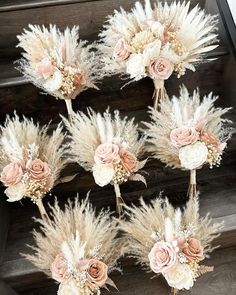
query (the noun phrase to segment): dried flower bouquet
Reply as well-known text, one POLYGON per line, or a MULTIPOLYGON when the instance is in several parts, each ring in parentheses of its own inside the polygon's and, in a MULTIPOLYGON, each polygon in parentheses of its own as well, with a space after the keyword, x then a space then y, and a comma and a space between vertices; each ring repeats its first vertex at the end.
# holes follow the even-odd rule
POLYGON ((0 144, 1 151, 0 155, 1 165, 1 182, 7 187, 5 191, 9 202, 19 201, 23 198, 30 198, 39 208, 42 217, 47 218, 47 214, 43 206, 42 199, 57 183, 61 172, 67 161, 64 155, 65 150, 62 144, 64 137, 61 124, 53 131, 52 135, 47 134, 49 126, 40 127, 31 120, 24 118, 21 122, 17 114, 13 118, 7 117, 5 125, 1 127, 0 144))
POLYGON ((19 69, 31 82, 51 95, 57 98, 65 100, 69 117, 73 113, 71 100, 76 98, 79 93, 89 88, 96 88, 95 84, 102 77, 99 75, 98 64, 99 64, 91 45, 87 45, 86 41, 79 40, 79 27, 75 25, 72 29, 66 28, 63 33, 54 25, 50 25, 49 30, 44 26, 29 25, 29 30, 24 30, 23 34, 17 36, 19 40, 18 47, 24 48, 23 58, 19 62, 19 69))
POLYGON ((208 216, 204 217, 199 217, 199 203, 198 198, 191 198, 182 212, 179 208, 175 210, 166 198, 165 202, 162 198, 157 198, 148 205, 141 199, 141 207, 127 207, 127 212, 130 221, 120 220, 121 229, 126 233, 126 237, 128 241, 129 252, 131 256, 136 258, 139 264, 148 272, 153 272, 157 275, 163 275, 169 286, 173 288, 174 294, 179 290, 185 289, 188 290, 193 287, 194 283, 199 276, 209 271, 213 271, 213 267, 202 265, 202 261, 215 249, 210 244, 218 235, 222 224, 214 224, 208 216))
POLYGON ((102 211, 97 215, 87 200, 79 202, 77 197, 73 206, 70 201, 66 206, 64 210, 61 210, 56 202, 52 209, 51 220, 50 224, 40 219, 41 227, 41 231, 34 232, 34 238, 37 246, 31 248, 36 252, 32 255, 25 255, 35 266, 59 283, 58 295, 81 295, 100 294, 100 288, 106 288, 110 285, 116 288, 115 283, 107 276, 114 270, 121 270, 117 266, 117 261, 120 256, 124 254, 125 246, 122 239, 116 237, 118 231, 116 222, 111 220, 110 212, 106 211, 102 211))
POLYGON ((136 173, 145 166, 146 160, 140 161, 143 155, 145 137, 140 136, 138 132, 138 127, 134 123, 134 119, 128 120, 126 117, 122 119, 118 111, 115 111, 113 116, 108 110, 102 115, 99 113, 95 113, 92 109, 88 109, 88 116, 82 112, 74 114, 71 122, 65 119, 64 121, 70 133, 69 152, 74 160, 80 164, 86 170, 92 172, 96 183, 102 187, 109 184, 114 185, 116 196, 117 210, 120 215, 121 211, 121 204, 122 200, 119 185, 128 180, 141 181, 145 182, 143 175, 136 173))
POLYGON ((200 100, 199 90, 194 90, 192 97, 184 85, 180 89, 180 94, 178 98, 174 96, 171 101, 168 97, 159 104, 161 108, 159 112, 150 107, 150 112, 151 122, 143 123, 148 127, 145 131, 148 137, 147 141, 151 144, 145 147, 154 157, 160 160, 168 166, 185 170, 190 170, 190 178, 189 195, 196 196, 196 170, 207 164, 211 168, 220 165, 222 154, 232 134, 232 129, 230 126, 230 121, 221 117, 231 109, 229 108, 224 109, 214 106, 217 97, 212 94, 206 95, 200 100))
POLYGON ((153 8, 149 0, 146 0, 144 6, 139 2, 137 2, 131 12, 126 12, 123 8, 119 11, 115 10, 113 15, 109 16, 104 28, 100 34, 100 42, 99 47, 103 56, 104 71, 106 75, 120 74, 135 81, 139 80, 147 76, 153 80, 155 88, 154 97, 154 109, 156 109, 158 104, 158 100, 165 98, 164 82, 174 73, 179 77, 185 74, 187 69, 194 71, 196 65, 206 60, 205 53, 217 48, 216 17, 207 14, 197 6, 190 10, 190 2, 175 2, 169 4, 156 1, 153 8))

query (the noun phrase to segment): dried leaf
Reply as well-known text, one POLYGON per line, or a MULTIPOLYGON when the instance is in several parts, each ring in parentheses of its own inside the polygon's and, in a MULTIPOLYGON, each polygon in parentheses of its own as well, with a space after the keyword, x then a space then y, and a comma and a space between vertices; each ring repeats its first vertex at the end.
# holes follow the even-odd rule
POLYGON ((72 181, 78 174, 77 172, 76 174, 68 176, 63 177, 59 179, 58 183, 66 183, 72 181))
POLYGON ((140 181, 144 183, 147 188, 147 184, 145 179, 144 176, 143 176, 140 174, 134 174, 130 176, 129 179, 129 180, 134 181, 140 181))

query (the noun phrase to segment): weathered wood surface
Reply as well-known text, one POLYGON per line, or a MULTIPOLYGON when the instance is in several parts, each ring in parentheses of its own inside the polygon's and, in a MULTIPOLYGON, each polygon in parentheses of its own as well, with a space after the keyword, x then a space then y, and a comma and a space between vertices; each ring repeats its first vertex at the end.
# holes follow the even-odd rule
MULTIPOLYGON (((17 42, 16 35, 22 32, 22 30, 28 26, 28 24, 42 24, 46 25, 51 23, 56 24, 62 29, 66 26, 80 25, 80 32, 81 38, 92 40, 96 39, 97 35, 103 24, 106 18, 106 16, 112 13, 114 9, 119 9, 120 5, 125 9, 130 9, 136 1, 134 0, 101 0, 97 1, 63 1, 61 5, 53 6, 55 5, 49 6, 47 5, 43 7, 33 7, 28 9, 4 11, 4 5, 0 14, 0 25, 1 29, 0 34, 0 56, 3 58, 19 55, 20 50, 15 48, 17 42)), ((195 0, 190 3, 195 6, 198 2, 203 3, 206 1, 199 1, 195 0)), ((27 1, 20 1, 23 5, 27 3, 27 1)), ((11 0, 9 5, 14 2, 11 0)), ((5 10, 7 6, 5 5, 5 10)))
MULTIPOLYGON (((230 248, 217 250, 212 254, 210 259, 206 261, 205 265, 214 265, 214 272, 203 275, 197 281, 191 291, 185 291, 178 293, 181 295, 224 295, 222 294, 232 295, 236 295, 236 250, 235 246, 230 248)), ((145 274, 137 265, 136 267, 132 266, 129 270, 125 269, 123 275, 118 274, 111 276, 119 288, 119 292, 112 290, 110 292, 102 291, 102 294, 124 294, 129 295, 133 294, 140 295, 151 295, 155 294, 170 295, 170 291, 163 277, 151 279, 152 274, 145 274)), ((45 280, 44 285, 36 289, 33 284, 28 291, 21 290, 18 294, 25 295, 41 295, 45 294, 50 295, 56 294, 57 286, 56 284, 49 280, 45 280)))
MULTIPOLYGON (((80 24, 82 38, 94 40, 104 21, 107 14, 121 5, 127 8, 131 7, 136 0, 62 0, 58 1, 50 0, 39 1, 35 0, 6 1, 0 0, 0 86, 7 82, 12 86, 15 82, 11 79, 19 79, 16 83, 25 83, 12 66, 12 61, 19 56, 19 51, 14 48, 16 41, 15 35, 20 32, 29 22, 41 24, 56 23, 61 29, 68 25, 80 24)), ((205 168, 198 172, 198 187, 201 193, 200 198, 201 214, 205 215, 209 210, 215 221, 226 221, 221 236, 217 241, 223 248, 216 251, 206 264, 215 266, 215 271, 200 278, 193 290, 179 294, 189 294, 216 295, 220 294, 235 295, 236 291, 235 281, 236 273, 236 180, 235 166, 236 162, 236 142, 235 137, 230 143, 223 158, 222 166, 212 170, 205 168)), ((10 204, 9 208, 10 220, 6 249, 0 269, 0 275, 22 295, 29 295, 56 294, 56 285, 20 256, 20 252, 31 251, 24 245, 33 243, 31 231, 36 226, 31 216, 39 216, 37 209, 30 201, 24 200, 20 203, 10 204)), ((202 95, 213 90, 220 98, 216 105, 223 106, 235 106, 236 89, 235 84, 236 79, 235 60, 231 52, 221 20, 220 21, 220 33, 222 46, 210 55, 218 58, 210 63, 200 65, 195 73, 190 72, 180 79, 172 77, 165 83, 169 95, 178 94, 179 85, 183 83, 192 91, 198 86, 202 95)), ((85 111, 89 105, 97 111, 104 111, 109 104, 112 110, 119 109, 121 113, 130 117, 135 116, 137 122, 148 119, 147 112, 147 106, 152 104, 153 85, 150 79, 145 79, 131 84, 120 90, 121 86, 126 82, 117 77, 113 77, 104 81, 100 86, 100 91, 89 90, 81 94, 73 103, 75 109, 85 111)), ((28 84, 15 87, 0 88, 0 123, 4 122, 6 113, 12 114, 14 110, 21 115, 33 118, 43 124, 48 123, 51 118, 54 125, 60 121, 59 113, 66 116, 66 109, 63 101, 57 101, 52 97, 40 94, 40 90, 32 85, 28 84)), ((188 173, 165 168, 164 165, 155 160, 150 160, 145 168, 148 173, 147 178, 148 188, 140 183, 127 183, 121 186, 122 194, 127 204, 136 203, 141 195, 148 202, 155 197, 163 190, 174 205, 183 205, 186 201, 186 194, 188 182, 188 173)), ((70 183, 58 185, 53 191, 53 196, 57 196, 62 207, 68 198, 74 198, 78 192, 83 199, 86 194, 91 189, 90 200, 97 210, 108 206, 115 210, 115 199, 112 185, 101 188, 95 185, 92 175, 76 165, 72 165, 65 170, 64 174, 79 172, 78 176, 70 183)), ((122 294, 143 294, 147 295, 160 294, 170 294, 170 290, 162 278, 150 280, 150 275, 145 274, 129 259, 124 259, 122 263, 125 276, 115 275, 114 279, 122 294)), ((207 11, 217 12, 217 8, 212 0, 207 1, 207 11)), ((46 197, 44 202, 53 203, 53 197, 46 197)), ((235 111, 231 111, 230 118, 236 118, 235 111)), ((194 0, 191 4, 206 2, 194 0)), ((0 187, 0 196, 5 188, 0 187)), ((112 290, 109 294, 118 294, 112 290)))

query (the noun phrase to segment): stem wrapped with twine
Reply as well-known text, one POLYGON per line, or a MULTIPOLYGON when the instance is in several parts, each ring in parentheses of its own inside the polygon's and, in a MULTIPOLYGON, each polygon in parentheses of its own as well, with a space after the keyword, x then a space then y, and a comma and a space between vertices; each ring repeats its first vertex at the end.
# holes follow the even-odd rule
POLYGON ((114 184, 114 188, 116 197, 116 212, 117 212, 120 217, 121 215, 123 210, 122 207, 123 200, 121 196, 120 188, 118 184, 114 184))
POLYGON ((174 288, 171 289, 171 294, 176 295, 177 295, 178 290, 174 288))
POLYGON ((49 222, 50 220, 45 208, 43 204, 42 199, 39 199, 36 204, 37 205, 42 218, 44 221, 49 222))
POLYGON ((190 171, 190 180, 189 184, 188 193, 189 198, 195 198, 197 196, 196 181, 196 170, 194 169, 190 171))
POLYGON ((70 123, 72 122, 72 117, 74 112, 73 111, 72 107, 72 103, 71 99, 65 99, 66 106, 68 114, 68 118, 70 123))
POLYGON ((161 101, 165 98, 166 94, 166 91, 164 85, 164 80, 156 79, 158 80, 153 80, 154 85, 155 89, 153 95, 154 104, 153 108, 156 110, 158 109, 158 105, 160 101, 161 101))

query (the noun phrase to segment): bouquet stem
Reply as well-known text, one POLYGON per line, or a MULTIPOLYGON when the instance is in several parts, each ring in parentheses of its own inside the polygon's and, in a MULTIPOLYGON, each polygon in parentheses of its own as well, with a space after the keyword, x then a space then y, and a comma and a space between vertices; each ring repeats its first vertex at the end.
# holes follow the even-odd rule
POLYGON ((196 186, 196 170, 194 169, 190 171, 190 180, 189 184, 188 193, 189 198, 193 198, 196 197, 197 193, 196 186))
POLYGON ((39 211, 43 220, 47 222, 51 221, 50 220, 48 215, 43 204, 42 199, 39 199, 36 204, 37 204, 39 211))
POLYGON ((171 293, 174 295, 176 295, 178 291, 177 289, 173 288, 172 287, 171 293))
POLYGON ((66 106, 68 114, 68 118, 71 124, 72 120, 72 116, 74 112, 73 111, 72 107, 72 103, 71 99, 65 99, 66 106))
POLYGON ((116 197, 116 210, 119 216, 121 216, 122 210, 122 206, 123 200, 121 196, 120 188, 118 184, 114 184, 114 188, 116 197))
POLYGON ((153 94, 154 106, 153 106, 156 111, 158 108, 158 104, 164 99, 166 95, 166 91, 164 85, 164 80, 156 79, 158 80, 153 80, 155 89, 153 94))

